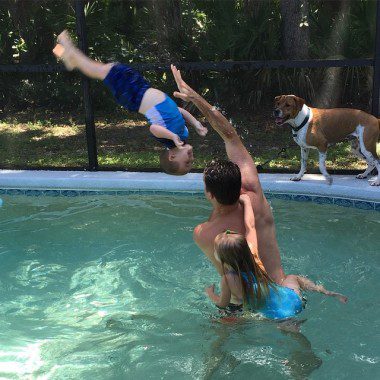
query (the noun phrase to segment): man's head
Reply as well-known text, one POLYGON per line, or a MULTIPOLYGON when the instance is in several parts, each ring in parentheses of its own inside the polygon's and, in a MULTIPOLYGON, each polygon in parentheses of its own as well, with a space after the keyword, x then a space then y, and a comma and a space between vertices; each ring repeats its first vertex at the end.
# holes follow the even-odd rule
POLYGON ((213 160, 208 164, 204 170, 204 176, 205 192, 210 200, 215 199, 220 205, 232 205, 239 201, 241 186, 241 173, 239 167, 231 161, 221 160, 213 160))
POLYGON ((273 115, 276 119, 275 121, 277 125, 282 125, 288 120, 294 119, 302 109, 304 104, 305 104, 305 100, 301 98, 294 95, 281 95, 274 98, 274 106, 273 115))
POLYGON ((175 147, 165 151, 161 153, 160 160, 160 164, 162 168, 167 174, 176 175, 184 175, 188 173, 192 168, 193 163, 194 159, 192 146, 190 144, 186 144, 180 148, 175 147))

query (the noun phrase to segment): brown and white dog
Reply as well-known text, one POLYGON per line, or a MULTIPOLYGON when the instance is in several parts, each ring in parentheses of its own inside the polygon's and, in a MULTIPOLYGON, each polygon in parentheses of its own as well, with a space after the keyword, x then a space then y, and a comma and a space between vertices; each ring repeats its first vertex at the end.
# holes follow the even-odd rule
POLYGON ((299 172, 296 176, 290 179, 294 181, 300 181, 306 170, 307 160, 310 148, 319 150, 319 169, 329 184, 332 184, 332 177, 327 172, 325 163, 327 148, 331 145, 350 137, 356 137, 352 143, 352 152, 358 156, 366 160, 368 167, 363 173, 356 177, 360 179, 365 178, 376 168, 378 173, 378 177, 371 180, 370 184, 376 186, 380 186, 380 161, 376 152, 376 145, 379 139, 380 131, 380 121, 375 117, 363 111, 359 110, 342 108, 328 109, 320 109, 308 107, 303 99, 293 95, 282 95, 276 97, 273 114, 276 119, 276 125, 283 125, 287 124, 291 126, 294 141, 301 147, 301 168, 299 172))

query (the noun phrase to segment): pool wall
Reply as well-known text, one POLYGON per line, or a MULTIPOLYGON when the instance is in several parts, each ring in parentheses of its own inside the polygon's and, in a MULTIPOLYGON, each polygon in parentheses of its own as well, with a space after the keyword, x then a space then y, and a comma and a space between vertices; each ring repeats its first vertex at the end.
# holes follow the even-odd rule
MULTIPOLYGON (((162 173, 120 172, 44 171, 0 170, 0 194, 14 195, 19 194, 34 196, 42 195, 69 196, 85 195, 93 193, 112 194, 124 194, 134 192, 182 192, 198 194, 203 192, 203 186, 202 173, 191 173, 185 176, 177 177, 162 173)), ((302 181, 296 182, 290 181, 291 174, 259 174, 260 180, 265 193, 269 197, 303 201, 312 201, 318 203, 336 204, 341 206, 354 207, 371 210, 380 210, 380 187, 370 186, 367 180, 358 180, 354 176, 342 175, 333 176, 334 183, 329 186, 321 175, 306 174, 302 181)))

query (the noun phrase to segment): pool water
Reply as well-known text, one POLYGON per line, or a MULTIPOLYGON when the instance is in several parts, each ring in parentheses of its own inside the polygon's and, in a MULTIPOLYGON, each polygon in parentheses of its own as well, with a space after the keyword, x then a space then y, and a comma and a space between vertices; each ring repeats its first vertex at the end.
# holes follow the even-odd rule
POLYGON ((217 312, 202 290, 207 286, 218 281, 218 276, 192 240, 192 231, 195 225, 208 218, 210 205, 200 196, 146 195, 132 194, 128 196, 39 197, 3 196, 4 203, 0 210, 0 378, 69 379, 215 379, 223 378, 300 379, 308 377, 314 379, 372 379, 380 377, 379 256, 380 212, 278 200, 271 200, 276 222, 277 233, 286 272, 308 275, 312 279, 348 296, 350 301, 346 306, 333 299, 317 294, 309 294, 307 308, 299 317, 306 320, 302 326, 302 334, 286 334, 277 329, 275 323, 253 319, 240 324, 226 325, 215 322, 217 312))

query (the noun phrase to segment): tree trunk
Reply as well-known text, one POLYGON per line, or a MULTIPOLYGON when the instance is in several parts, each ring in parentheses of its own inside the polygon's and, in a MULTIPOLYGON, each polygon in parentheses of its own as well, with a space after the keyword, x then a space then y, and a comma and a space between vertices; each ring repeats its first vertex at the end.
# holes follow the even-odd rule
POLYGON ((157 38, 162 49, 163 50, 175 51, 178 40, 179 42, 182 28, 182 21, 181 0, 157 0, 151 2, 152 11, 154 16, 157 34, 157 38))
MULTIPOLYGON (((339 106, 342 96, 343 89, 342 77, 343 69, 340 67, 331 67, 326 69, 322 85, 314 101, 314 106, 321 108, 333 108, 339 106)), ((347 30, 349 19, 350 9, 350 5, 349 1, 340 1, 340 9, 338 13, 329 39, 326 44, 326 50, 331 52, 331 55, 323 58, 332 59, 340 59, 344 58, 343 54, 344 44, 346 39, 344 31, 347 30)))
MULTIPOLYGON (((256 16, 258 15, 260 10, 263 5, 269 1, 267 0, 243 0, 242 4, 242 8, 245 14, 251 16, 256 16)), ((274 0, 269 0, 272 1, 274 0)))
POLYGON ((285 59, 307 59, 309 56, 308 52, 310 41, 310 35, 308 19, 308 13, 309 9, 308 4, 308 0, 281 0, 282 36, 282 54, 285 59))

